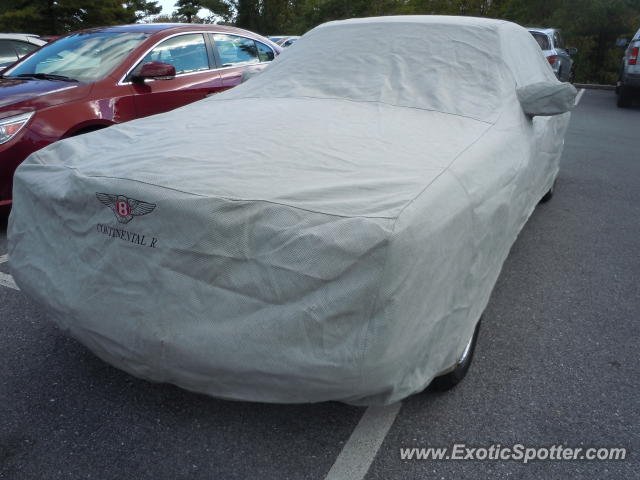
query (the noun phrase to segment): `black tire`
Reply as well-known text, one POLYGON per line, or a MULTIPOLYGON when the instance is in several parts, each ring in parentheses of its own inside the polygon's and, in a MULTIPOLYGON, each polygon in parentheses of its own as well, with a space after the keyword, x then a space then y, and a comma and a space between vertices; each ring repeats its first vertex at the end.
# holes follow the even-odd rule
POLYGON ((618 88, 617 103, 617 107, 622 108, 627 108, 631 107, 632 103, 632 98, 630 93, 627 88, 622 85, 618 88))
POLYGON ((482 319, 480 319, 476 325, 473 334, 452 371, 443 375, 437 377, 432 381, 431 386, 432 389, 438 391, 446 391, 451 389, 461 382, 466 375, 473 359, 473 356, 475 349, 482 319))
POLYGON ((8 218, 11 210, 10 206, 6 205, 4 206, 0 206, 0 232, 6 232, 8 224, 8 218))
POLYGON ((553 197, 555 190, 556 182, 555 179, 551 187, 545 194, 541 199, 539 203, 545 203, 551 200, 553 197))

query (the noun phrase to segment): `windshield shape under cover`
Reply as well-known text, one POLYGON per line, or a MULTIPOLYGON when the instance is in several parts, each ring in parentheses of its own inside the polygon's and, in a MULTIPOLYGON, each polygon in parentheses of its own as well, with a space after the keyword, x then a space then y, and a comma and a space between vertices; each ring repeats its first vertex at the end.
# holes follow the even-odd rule
POLYGON ((400 17, 385 17, 371 21, 326 24, 311 31, 298 41, 295 48, 282 55, 268 68, 251 82, 225 93, 226 98, 247 96, 336 98, 354 101, 373 102, 457 114, 481 120, 494 121, 508 91, 514 91, 514 84, 501 56, 499 34, 495 29, 473 24, 466 25, 439 23, 437 18, 430 23, 411 20, 405 21, 400 17))
POLYGON ((98 81, 112 71, 126 56, 147 38, 148 34, 140 33, 98 32, 75 34, 45 46, 7 73, 6 77, 24 76, 34 74, 51 74, 65 76, 79 81, 88 82, 98 81))

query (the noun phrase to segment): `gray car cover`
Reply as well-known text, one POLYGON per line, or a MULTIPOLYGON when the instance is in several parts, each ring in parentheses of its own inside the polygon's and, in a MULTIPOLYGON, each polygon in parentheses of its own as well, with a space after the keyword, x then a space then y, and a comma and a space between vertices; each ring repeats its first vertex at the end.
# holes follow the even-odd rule
POLYGON ((522 109, 515 90, 537 82, 559 85, 533 37, 523 28, 508 22, 460 17, 388 17, 331 22, 313 29, 260 74, 234 89, 174 111, 58 142, 30 156, 16 171, 9 235, 10 265, 19 288, 42 305, 53 320, 104 360, 134 375, 223 398, 272 402, 310 402, 337 400, 359 405, 388 404, 425 388, 434 377, 455 365, 486 305, 502 264, 523 225, 556 176, 569 114, 530 118, 522 109))
POLYGON ((547 116, 561 114, 571 109, 575 102, 575 98, 577 93, 576 89, 569 83, 539 82, 521 87, 517 89, 517 95, 524 112, 530 115, 540 115, 547 116))

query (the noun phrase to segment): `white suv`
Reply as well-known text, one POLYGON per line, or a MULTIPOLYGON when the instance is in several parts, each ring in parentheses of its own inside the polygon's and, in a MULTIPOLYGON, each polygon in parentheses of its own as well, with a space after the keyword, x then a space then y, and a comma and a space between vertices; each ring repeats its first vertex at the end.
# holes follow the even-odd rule
POLYGON ((47 42, 36 35, 26 34, 8 34, 0 33, 0 70, 12 64, 22 57, 37 49, 41 46, 47 43, 47 42))

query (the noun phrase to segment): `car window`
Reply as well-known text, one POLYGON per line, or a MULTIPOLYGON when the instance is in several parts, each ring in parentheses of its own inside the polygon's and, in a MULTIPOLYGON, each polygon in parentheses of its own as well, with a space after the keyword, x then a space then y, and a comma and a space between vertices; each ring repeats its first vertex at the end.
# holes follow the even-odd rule
POLYGON ((295 39, 290 39, 284 42, 282 46, 284 47, 288 47, 290 46, 298 40, 294 38, 295 39))
POLYGON ((6 66, 16 61, 18 58, 14 49, 10 41, 4 40, 0 40, 0 67, 6 66))
POLYGON ((128 32, 80 32, 60 39, 44 46, 22 61, 4 75, 9 77, 24 76, 35 74, 51 74, 65 76, 81 81, 91 82, 102 78, 111 72, 117 66, 137 47, 148 38, 148 34, 128 32))
POLYGON ((255 42, 251 39, 234 35, 214 34, 213 39, 215 44, 223 67, 259 63, 258 51, 255 42))
POLYGON ((542 50, 549 50, 550 48, 550 44, 548 36, 544 34, 531 32, 534 38, 537 42, 542 50))
POLYGON ((19 41, 15 40, 11 42, 18 56, 18 57, 22 57, 32 52, 38 48, 38 46, 27 42, 19 41))
POLYGON ((555 32, 554 35, 554 40, 555 48, 564 48, 564 43, 562 38, 559 32, 555 32))
POLYGON ((143 59, 133 72, 137 72, 141 68, 143 64, 154 61, 170 64, 174 66, 177 74, 194 72, 206 70, 210 68, 204 37, 201 33, 195 34, 186 34, 170 38, 161 43, 150 51, 143 59))
POLYGON ((258 50, 258 54, 260 62, 266 62, 274 60, 274 52, 271 48, 264 44, 256 41, 255 43, 258 50))

